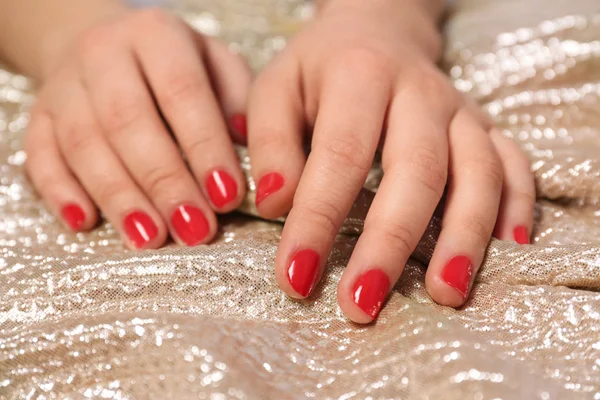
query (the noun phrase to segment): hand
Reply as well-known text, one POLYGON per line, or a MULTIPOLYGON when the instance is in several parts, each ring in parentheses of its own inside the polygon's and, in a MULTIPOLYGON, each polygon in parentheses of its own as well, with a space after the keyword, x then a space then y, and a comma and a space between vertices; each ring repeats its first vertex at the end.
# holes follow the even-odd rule
POLYGON ((164 244, 168 233, 181 244, 194 245, 207 242, 214 236, 217 226, 215 214, 234 210, 244 197, 245 183, 224 117, 228 118, 235 137, 240 141, 245 141, 245 108, 251 73, 242 58, 230 53, 226 47, 193 31, 183 21, 163 11, 150 9, 139 11, 127 10, 120 15, 86 30, 43 66, 46 71, 37 102, 32 112, 30 128, 26 140, 27 170, 35 186, 48 205, 75 231, 88 230, 96 224, 98 217, 95 204, 121 233, 125 243, 134 248, 157 248, 164 244))
POLYGON ((534 198, 534 184, 528 161, 515 144, 496 131, 476 108, 454 90, 449 81, 435 66, 440 46, 434 22, 414 3, 380 1, 375 2, 331 0, 328 9, 294 39, 257 79, 250 95, 249 112, 249 148, 253 164, 253 175, 257 182, 257 205, 261 215, 271 218, 289 213, 276 259, 276 276, 281 287, 290 297, 301 298, 308 297, 322 275, 334 238, 364 182, 379 144, 382 148, 383 178, 364 225, 364 229, 338 287, 338 301, 344 313, 353 321, 365 323, 376 318, 389 292, 402 273, 405 263, 417 245, 446 189, 447 195, 442 231, 427 272, 426 283, 429 294, 439 305, 461 306, 466 300, 494 229, 498 238, 526 242, 532 226, 534 198), (303 151, 303 131, 313 129, 312 150, 307 160, 303 151))

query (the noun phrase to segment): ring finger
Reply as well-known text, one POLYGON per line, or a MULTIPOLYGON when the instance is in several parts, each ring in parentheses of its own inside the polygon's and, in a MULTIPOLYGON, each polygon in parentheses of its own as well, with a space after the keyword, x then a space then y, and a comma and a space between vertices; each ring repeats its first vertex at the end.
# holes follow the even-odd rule
POLYGON ((134 248, 156 248, 161 246, 166 238, 166 229, 159 214, 137 186, 103 137, 83 88, 78 83, 61 89, 69 94, 68 101, 60 106, 61 110, 52 110, 57 124, 57 135, 60 148, 65 160, 86 190, 108 219, 121 233, 125 243, 134 248))
POLYGON ((426 275, 426 287, 433 300, 442 305, 456 307, 462 305, 468 297, 472 284, 482 262, 494 228, 498 213, 504 177, 502 164, 489 134, 477 121, 467 109, 463 108, 456 116, 450 126, 449 138, 451 159, 450 166, 451 177, 447 196, 445 212, 440 235, 426 275))

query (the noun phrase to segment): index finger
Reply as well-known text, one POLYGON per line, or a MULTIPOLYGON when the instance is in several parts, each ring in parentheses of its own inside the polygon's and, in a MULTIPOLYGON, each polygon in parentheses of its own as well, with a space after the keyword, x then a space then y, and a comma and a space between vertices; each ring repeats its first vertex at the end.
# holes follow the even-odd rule
POLYGON ((332 247, 336 235, 364 183, 381 135, 390 89, 379 64, 374 65, 372 57, 357 53, 335 65, 326 74, 319 103, 320 107, 316 123, 312 149, 294 199, 294 204, 286 222, 276 260, 276 273, 279 284, 290 297, 303 298, 309 296, 322 274, 324 264, 332 247))

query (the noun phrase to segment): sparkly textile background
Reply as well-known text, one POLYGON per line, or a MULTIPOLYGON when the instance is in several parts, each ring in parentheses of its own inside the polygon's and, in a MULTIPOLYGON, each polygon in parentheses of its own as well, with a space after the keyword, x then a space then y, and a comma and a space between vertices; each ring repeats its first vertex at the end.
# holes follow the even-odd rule
MULTIPOLYGON (((533 247, 493 241, 468 305, 458 311, 433 305, 424 288, 424 267, 432 242, 429 234, 375 324, 367 327, 350 324, 336 306, 335 287, 356 237, 340 235, 330 261, 330 270, 313 299, 298 303, 287 298, 277 289, 272 267, 281 225, 252 218, 252 210, 222 218, 222 232, 215 244, 191 249, 172 246, 158 251, 134 252, 124 250, 114 229, 106 223, 90 234, 69 234, 39 201, 23 174, 22 140, 33 95, 28 80, 0 69, 0 399, 40 398, 277 399, 324 398, 363 399, 600 399, 600 87, 600 5, 597 0, 462 0, 449 22, 446 66, 458 88, 475 96, 505 131, 528 151, 537 178, 539 198, 533 247)), ((188 0, 170 4, 200 30, 223 38, 249 57, 253 66, 260 68, 311 13, 307 3, 299 0, 188 0)), ((355 232, 365 205, 360 203, 347 232, 355 232)), ((366 189, 375 187, 379 173, 376 169, 366 189)))

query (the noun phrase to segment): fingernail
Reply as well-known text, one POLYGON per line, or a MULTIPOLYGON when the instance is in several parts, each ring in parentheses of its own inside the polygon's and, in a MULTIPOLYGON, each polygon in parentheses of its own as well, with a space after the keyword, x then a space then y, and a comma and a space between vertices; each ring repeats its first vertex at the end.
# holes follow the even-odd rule
POLYGON ((69 226, 73 231, 78 231, 82 227, 85 222, 85 213, 82 208, 75 204, 66 204, 62 209, 61 214, 63 218, 69 226))
POLYGON ((513 232, 514 240, 519 244, 523 245, 530 244, 529 235, 526 227, 524 226, 517 226, 514 230, 513 232))
POLYGON ((295 253, 289 265, 287 273, 288 279, 293 289, 301 296, 306 297, 311 293, 315 286, 318 273, 319 261, 320 257, 316 251, 308 249, 306 250, 302 250, 295 253))
POLYGON ((353 300, 358 307, 362 309, 365 313, 375 319, 378 315, 388 294, 390 283, 389 278, 386 273, 379 269, 372 269, 361 275, 355 284, 353 290, 353 300))
POLYGON ((247 137, 247 120, 245 115, 243 114, 235 114, 230 117, 230 124, 233 131, 244 137, 247 137))
POLYGON ((222 208, 237 198, 238 190, 236 181, 226 172, 222 170, 216 170, 211 173, 206 180, 205 186, 212 203, 216 208, 222 208))
POLYGON ((123 225, 125 232, 136 248, 142 248, 156 237, 158 233, 158 229, 150 216, 143 212, 139 211, 133 211, 124 218, 123 225))
POLYGON ((260 180, 257 186, 256 193, 256 206, 258 207, 260 203, 264 200, 269 196, 278 191, 282 188, 284 184, 284 180, 283 176, 278 173, 270 173, 263 176, 260 180))
POLYGON ((471 280, 472 270, 472 264, 469 258, 465 256, 457 256, 450 260, 442 272, 442 279, 450 286, 457 290, 462 295, 463 299, 466 299, 471 280))
POLYGON ((209 223, 203 212, 198 208, 188 205, 182 205, 177 208, 172 215, 171 220, 172 225, 178 236, 186 245, 191 246, 197 245, 205 239, 209 233, 210 230, 209 223))

